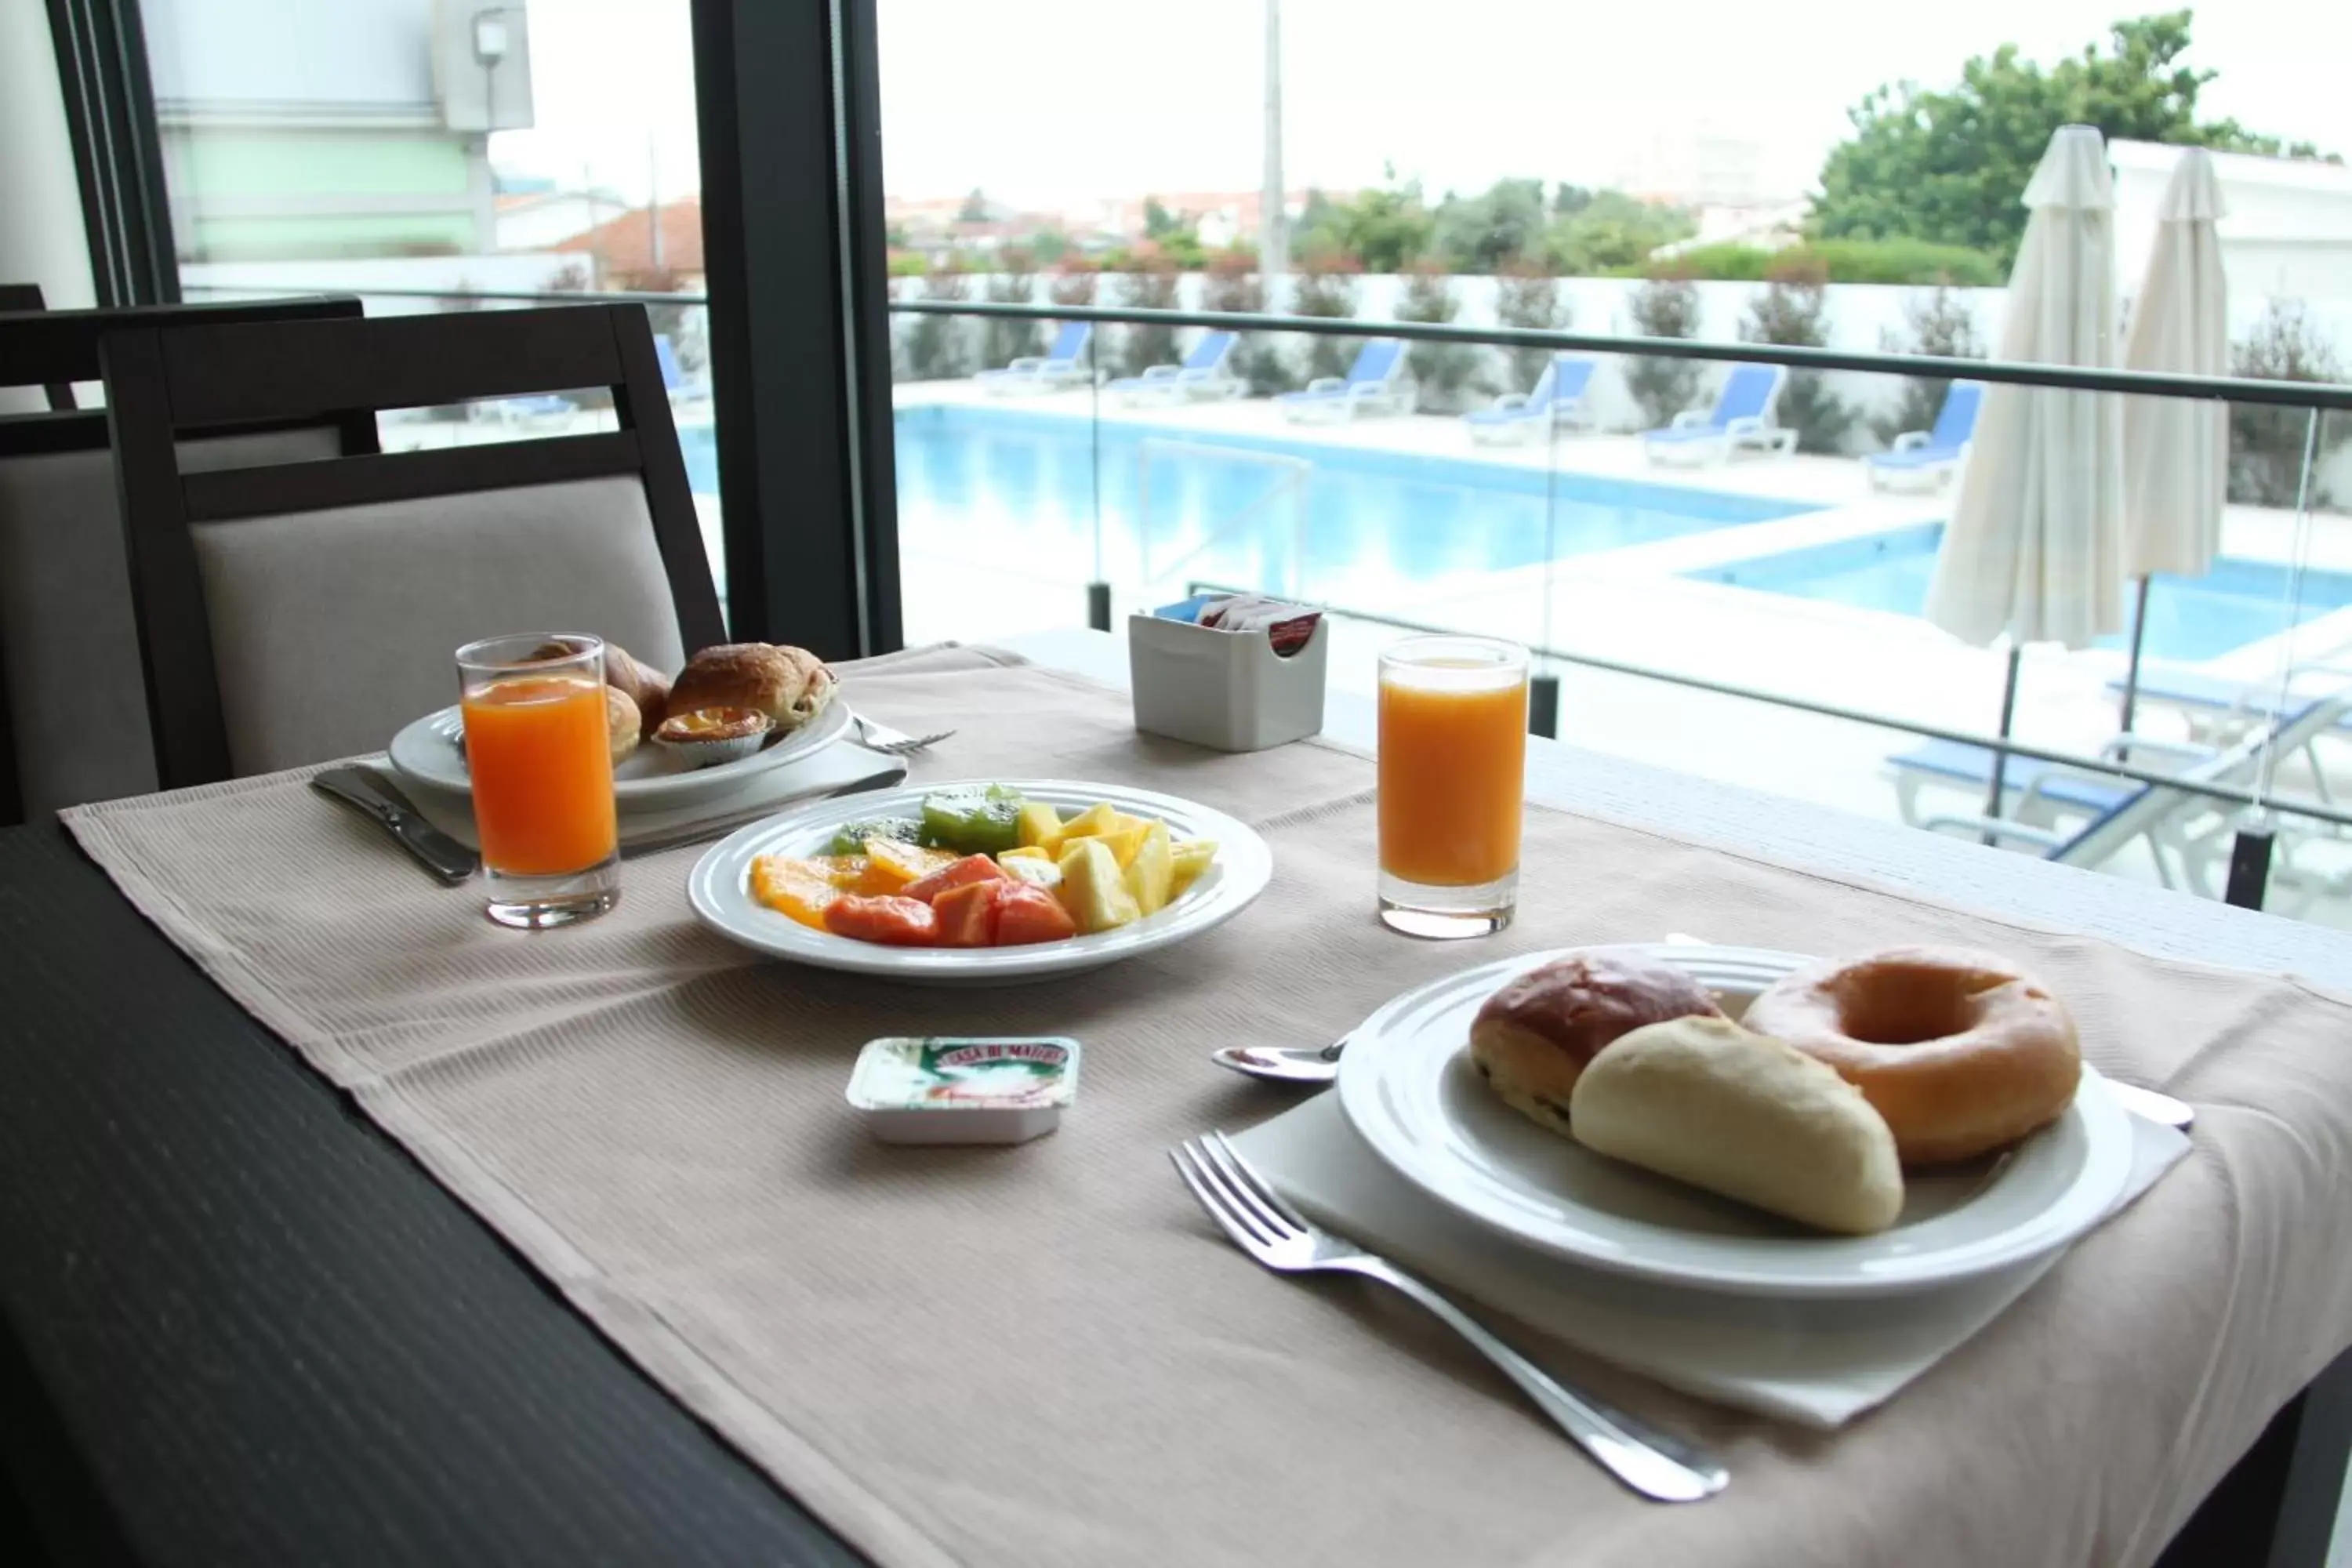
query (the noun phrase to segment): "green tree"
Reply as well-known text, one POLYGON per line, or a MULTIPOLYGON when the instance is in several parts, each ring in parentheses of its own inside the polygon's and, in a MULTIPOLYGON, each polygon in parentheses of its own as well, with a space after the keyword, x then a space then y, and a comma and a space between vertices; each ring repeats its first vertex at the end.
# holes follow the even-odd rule
MULTIPOLYGON (((1742 341, 1780 345, 1827 347, 1826 269, 1814 258, 1801 258, 1777 266, 1763 289, 1752 299, 1738 331, 1742 341)), ((1816 453, 1839 453, 1854 418, 1853 409, 1834 393, 1820 372, 1798 370, 1790 372, 1776 409, 1776 424, 1797 434, 1797 450, 1816 453)))
POLYGON ((1059 261, 1070 248, 1067 237, 1058 229, 1045 228, 1034 233, 1025 242, 1025 247, 1040 265, 1051 266, 1059 261))
MULTIPOLYGON (((1255 251, 1244 247, 1233 247, 1210 257, 1203 283, 1202 310, 1210 311, 1255 314, 1265 310, 1265 296, 1255 251)), ((1261 334, 1250 333, 1238 337, 1227 363, 1228 373, 1247 383, 1252 395, 1264 396, 1292 389, 1299 385, 1277 343, 1261 334)))
MULTIPOLYGON (((2305 457, 2314 415, 2309 410, 2263 404, 2231 404, 2230 410, 2230 467, 2227 499, 2237 503, 2290 509, 2305 499, 2314 508, 2334 508, 2341 499, 2314 482, 2305 497, 2305 457)), ((2352 373, 2310 319, 2302 301, 2273 300, 2249 336, 2231 345, 2231 373, 2240 377, 2305 383, 2352 382, 2352 373)), ((2333 454, 2352 437, 2352 420, 2323 415, 2313 457, 2315 468, 2325 467, 2333 454)))
POLYGON ((1147 195, 1144 207, 1145 237, 1155 241, 1161 240, 1185 227, 1184 223, 1155 196, 1147 195))
MULTIPOLYGON (((1905 307, 1905 331, 1882 329, 1879 346, 1886 352, 1952 358, 1983 358, 1988 349, 1977 331, 1974 314, 1966 300, 1942 286, 1924 298, 1916 298, 1905 307)), ((1891 443, 1901 432, 1931 430, 1951 384, 1945 378, 1907 376, 1895 411, 1873 421, 1873 429, 1881 440, 1891 443)))
POLYGON ((1830 152, 1810 223, 1822 237, 1921 239, 1987 251, 2005 268, 2014 258, 2027 216, 2020 203, 2026 183, 2059 125, 2090 123, 2110 137, 2300 157, 2315 156, 2315 149, 2251 133, 2233 121, 2198 121, 2197 97, 2217 74, 2179 64, 2190 43, 2191 11, 2183 9, 2115 23, 2104 53, 2095 45, 2045 70, 2011 45, 1968 61, 1956 86, 1937 91, 1908 80, 1882 87, 1848 112, 1853 134, 1830 152))
POLYGON ((974 187, 967 195, 958 212, 957 221, 964 223, 987 222, 989 217, 989 202, 981 187, 974 187))
MULTIPOLYGON (((908 356, 911 380, 920 381, 953 379, 970 373, 963 319, 953 315, 924 314, 917 316, 908 335, 908 356)), ((925 274, 919 297, 926 300, 960 301, 970 299, 969 281, 958 262, 950 261, 925 274)))
MULTIPOLYGON (((1456 342, 1415 342, 1407 348, 1407 363, 1418 392, 1417 404, 1423 412, 1458 413, 1485 388, 1478 374, 1480 353, 1475 345, 1456 342)), ((1432 260, 1414 264, 1395 314, 1401 321, 1451 322, 1459 315, 1460 300, 1450 276, 1432 260)))
POLYGON ((1097 301, 1099 269, 1088 259, 1081 256, 1066 256, 1059 265, 1056 275, 1049 286, 1048 292, 1052 303, 1064 306, 1091 306, 1097 301))
POLYGON ((1438 254, 1457 272, 1496 273, 1511 261, 1538 258, 1542 252, 1549 216, 1542 181, 1532 179, 1501 179, 1479 195, 1464 197, 1448 193, 1435 211, 1433 242, 1438 254))
MULTIPOLYGON (((1307 252, 1298 262, 1298 275, 1293 286, 1291 315, 1340 320, 1354 315, 1357 303, 1356 276, 1362 268, 1352 257, 1325 249, 1307 252)), ((1325 335, 1308 337, 1304 356, 1307 379, 1343 375, 1360 346, 1360 340, 1325 335)))
MULTIPOLYGON (((1638 356, 1628 361, 1623 371, 1628 388, 1643 411, 1645 428, 1664 426, 1691 404, 1698 384, 1699 367, 1696 361, 1638 356)), ((1685 340, 1696 336, 1701 304, 1696 286, 1688 279, 1664 273, 1649 279, 1631 299, 1629 308, 1639 335, 1685 340)))
MULTIPOLYGON (((1021 319, 990 317, 983 319, 982 357, 984 366, 998 367, 1039 352, 1039 331, 1036 322, 1021 319)), ((1010 246, 1001 252, 984 287, 984 298, 991 302, 1026 304, 1032 301, 1036 261, 1028 250, 1010 246)))
POLYGON ((1296 237, 1295 250, 1301 255, 1317 250, 1352 257, 1366 272, 1403 272, 1430 248, 1436 221, 1425 206, 1418 182, 1396 183, 1391 169, 1387 184, 1340 202, 1312 191, 1296 237))
MULTIPOLYGON (((1168 258, 1156 247, 1148 244, 1137 248, 1127 270, 1115 279, 1115 303, 1134 309, 1173 310, 1178 304, 1179 273, 1168 258)), ((1121 334, 1121 363, 1125 375, 1140 376, 1149 367, 1177 362, 1175 327, 1162 323, 1129 324, 1121 334)))
POLYGON ((1619 191, 1596 192, 1570 214, 1554 221, 1546 239, 1556 269, 1566 275, 1589 275, 1643 265, 1657 248, 1696 234, 1696 221, 1686 210, 1669 205, 1646 203, 1619 191))
MULTIPOLYGON (((1535 263, 1519 262, 1507 265, 1496 282, 1496 315, 1498 323, 1506 327, 1549 331, 1564 330, 1570 324, 1570 311, 1560 297, 1557 279, 1535 263)), ((1554 351, 1538 348, 1513 348, 1507 351, 1509 365, 1509 391, 1530 391, 1554 351)))

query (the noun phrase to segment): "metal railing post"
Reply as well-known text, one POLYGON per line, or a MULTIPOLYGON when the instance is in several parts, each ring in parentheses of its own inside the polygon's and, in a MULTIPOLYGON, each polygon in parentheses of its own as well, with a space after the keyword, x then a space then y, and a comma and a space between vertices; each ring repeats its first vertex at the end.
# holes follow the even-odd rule
POLYGON ((2267 826, 2240 826, 2235 833, 2224 897, 2226 902, 2238 907, 2258 910, 2263 909, 2274 839, 2273 830, 2267 826))

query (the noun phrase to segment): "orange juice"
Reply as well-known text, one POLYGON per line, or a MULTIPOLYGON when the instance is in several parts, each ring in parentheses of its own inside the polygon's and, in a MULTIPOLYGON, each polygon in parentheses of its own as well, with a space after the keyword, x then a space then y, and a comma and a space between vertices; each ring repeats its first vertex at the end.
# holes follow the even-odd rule
POLYGON ((552 876, 580 871, 612 858, 617 846, 616 814, 603 685, 586 673, 510 676, 467 690, 462 708, 477 828, 485 865, 509 875, 552 876))
POLYGON ((1440 657, 1425 662, 1385 664, 1379 690, 1378 810, 1380 868, 1387 876, 1423 887, 1468 887, 1495 882, 1515 872, 1519 860, 1527 728, 1526 667, 1440 657))

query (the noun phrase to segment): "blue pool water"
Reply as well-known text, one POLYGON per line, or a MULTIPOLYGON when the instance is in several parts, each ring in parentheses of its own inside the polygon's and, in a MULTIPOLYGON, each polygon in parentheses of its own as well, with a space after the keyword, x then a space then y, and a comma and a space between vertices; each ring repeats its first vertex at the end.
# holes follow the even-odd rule
MULTIPOLYGON (((1547 555, 1547 475, 1541 468, 1288 443, 1277 438, 1129 425, 1096 426, 1083 418, 1014 409, 933 406, 901 410, 895 424, 902 550, 933 550, 957 558, 1060 563, 1091 573, 1099 507, 1104 574, 1112 581, 1155 582, 1181 575, 1338 599, 1531 564, 1547 555)), ((1550 524, 1550 552, 1565 557, 1810 511, 1811 505, 1563 473, 1550 524)))
MULTIPOLYGON (((1687 574, 1702 580, 1868 609, 1922 616, 1944 528, 1940 521, 1710 567, 1687 574)), ((2155 577, 2150 589, 2146 652, 2155 658, 2195 663, 2286 630, 2291 626, 2289 570, 2275 564, 2224 556, 2201 578, 2155 577)), ((2352 605, 2352 574, 2306 571, 2301 586, 2300 620, 2352 605)), ((2127 631, 2102 640, 2098 647, 2126 647, 2127 631)))

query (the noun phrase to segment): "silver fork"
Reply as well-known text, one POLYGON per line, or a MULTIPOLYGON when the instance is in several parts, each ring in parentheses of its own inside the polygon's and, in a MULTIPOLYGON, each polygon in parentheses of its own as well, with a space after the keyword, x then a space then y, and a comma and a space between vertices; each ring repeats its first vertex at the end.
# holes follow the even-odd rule
POLYGON ((853 713, 852 717, 858 732, 860 744, 866 749, 885 755, 902 756, 918 752, 955 735, 959 731, 951 729, 917 737, 885 738, 883 731, 862 716, 853 713))
POLYGON ((1202 1207, 1236 1245, 1266 1268, 1282 1272, 1337 1271, 1356 1274, 1384 1282, 1404 1293, 1454 1329, 1504 1373, 1589 1456, 1634 1491, 1655 1501, 1698 1501, 1721 1490, 1729 1479, 1727 1468, 1705 1451, 1656 1430, 1590 1395, 1571 1392, 1413 1275, 1305 1220, 1266 1184, 1219 1131, 1186 1141, 1170 1152, 1179 1173, 1202 1207))

